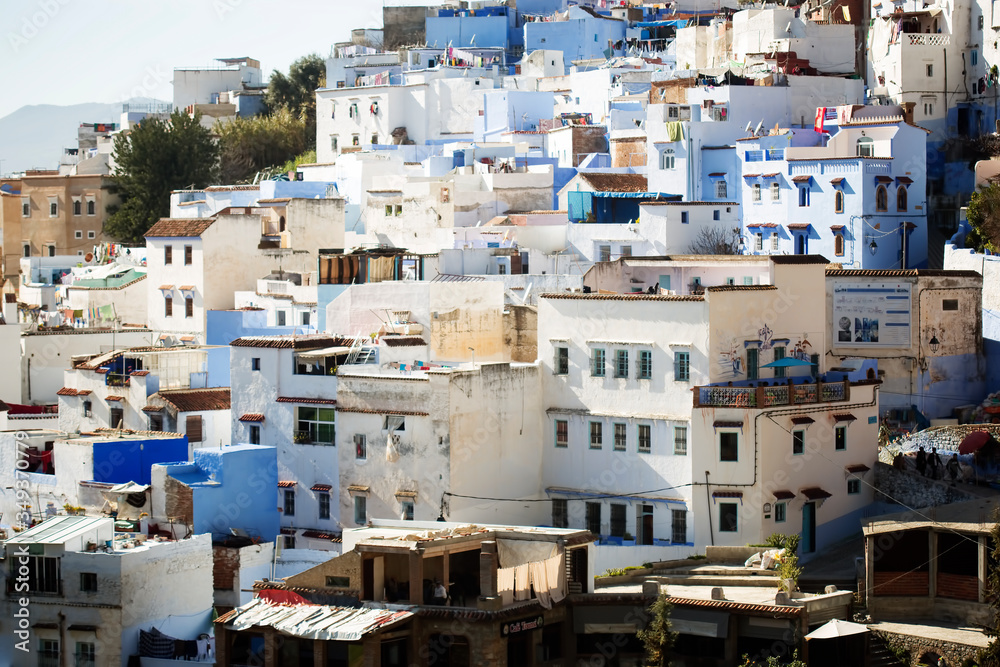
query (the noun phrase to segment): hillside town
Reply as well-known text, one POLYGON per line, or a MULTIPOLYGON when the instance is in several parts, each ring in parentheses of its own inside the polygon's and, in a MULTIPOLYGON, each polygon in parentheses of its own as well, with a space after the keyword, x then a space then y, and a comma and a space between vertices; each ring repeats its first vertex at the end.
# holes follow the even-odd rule
POLYGON ((773 4, 725 0, 452 0, 421 5, 385 0, 381 27, 330 30, 337 43, 302 46, 323 52, 318 85, 307 86, 309 158, 213 172, 204 181, 171 183, 153 202, 159 213, 127 235, 119 222, 137 210, 138 156, 152 127, 224 145, 231 127, 278 116, 269 63, 222 52, 211 67, 174 67, 170 101, 124 104, 117 118, 78 118, 77 143, 36 159, 47 167, 0 174, 0 368, 0 575, 5 578, 0 665, 161 667, 192 662, 230 667, 803 666, 996 665, 1000 558, 1000 5, 986 0, 810 0, 773 4))

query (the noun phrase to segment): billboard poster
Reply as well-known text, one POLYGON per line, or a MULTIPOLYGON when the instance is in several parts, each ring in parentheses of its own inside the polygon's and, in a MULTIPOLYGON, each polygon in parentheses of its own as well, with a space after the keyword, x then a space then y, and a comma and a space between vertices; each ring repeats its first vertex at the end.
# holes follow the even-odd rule
POLYGON ((833 302, 833 341, 835 347, 909 347, 911 323, 911 283, 866 283, 839 281, 834 283, 833 302))

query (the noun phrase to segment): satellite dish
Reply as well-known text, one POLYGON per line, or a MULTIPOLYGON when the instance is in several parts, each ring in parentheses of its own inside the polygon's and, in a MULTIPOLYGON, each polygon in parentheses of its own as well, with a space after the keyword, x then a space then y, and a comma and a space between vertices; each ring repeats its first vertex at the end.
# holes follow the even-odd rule
POLYGON ((754 130, 754 135, 758 135, 759 137, 763 124, 763 118, 756 126, 754 130))
POLYGON ((93 261, 94 256, 93 253, 88 252, 85 256, 85 261, 89 263, 89 262, 93 261))
POLYGON ((749 134, 751 129, 752 121, 748 121, 745 128, 745 132, 748 134, 749 134))
POLYGON ((786 33, 790 33, 791 31, 792 24, 793 23, 789 22, 786 27, 785 31, 786 33))

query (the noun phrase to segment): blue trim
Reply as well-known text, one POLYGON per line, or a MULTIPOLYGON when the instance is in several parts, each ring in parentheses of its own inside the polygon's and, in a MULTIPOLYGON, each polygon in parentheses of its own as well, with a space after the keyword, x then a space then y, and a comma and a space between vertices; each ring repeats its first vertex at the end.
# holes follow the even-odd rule
POLYGON ((586 498, 597 498, 615 501, 621 500, 632 501, 636 501, 646 503, 653 503, 674 504, 687 508, 686 501, 657 498, 651 498, 635 496, 615 496, 610 498, 608 493, 576 491, 546 489, 546 495, 562 495, 586 498))

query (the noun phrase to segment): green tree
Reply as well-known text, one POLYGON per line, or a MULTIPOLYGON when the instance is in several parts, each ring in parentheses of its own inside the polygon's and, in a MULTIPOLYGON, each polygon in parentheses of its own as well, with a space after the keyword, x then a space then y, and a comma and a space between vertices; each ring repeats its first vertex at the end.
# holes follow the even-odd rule
POLYGON ((264 99, 265 105, 269 113, 284 109, 305 121, 307 136, 307 148, 311 149, 315 148, 316 115, 316 90, 325 86, 325 60, 315 52, 296 60, 291 65, 287 76, 277 70, 273 70, 264 99))
POLYGON ((174 190, 190 187, 201 188, 211 184, 217 171, 218 151, 209 131, 200 125, 200 113, 192 117, 176 109, 168 120, 150 119, 144 120, 127 135, 121 134, 116 138, 114 149, 116 168, 112 176, 112 192, 120 197, 120 205, 109 206, 105 229, 107 234, 123 242, 142 243, 145 232, 160 218, 170 215, 170 193, 174 190))
POLYGON ((967 208, 967 219, 972 229, 966 238, 966 247, 981 252, 987 249, 995 253, 1000 251, 1000 186, 992 184, 981 188, 978 192, 972 193, 967 208))
POLYGON ((239 117, 227 122, 217 121, 214 131, 219 136, 220 160, 220 180, 225 183, 235 183, 249 178, 261 170, 291 162, 305 151, 310 142, 305 120, 286 109, 280 109, 270 114, 251 117, 239 117))
POLYGON ((650 620, 646 628, 638 631, 637 636, 643 643, 645 648, 647 665, 658 667, 670 667, 670 652, 677 634, 671 631, 670 615, 672 611, 672 606, 667 595, 661 594, 647 610, 650 616, 650 620))
POLYGON ((994 510, 993 517, 994 525, 991 531, 988 546, 987 579, 987 599, 993 612, 991 622, 985 629, 986 634, 991 638, 990 644, 979 653, 979 667, 1000 667, 1000 510, 994 510))

